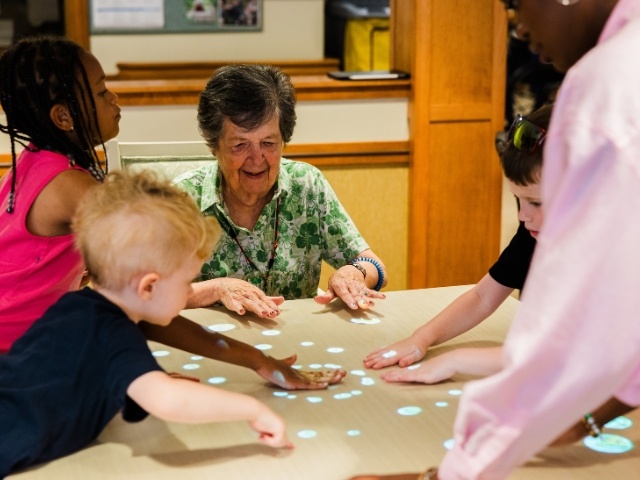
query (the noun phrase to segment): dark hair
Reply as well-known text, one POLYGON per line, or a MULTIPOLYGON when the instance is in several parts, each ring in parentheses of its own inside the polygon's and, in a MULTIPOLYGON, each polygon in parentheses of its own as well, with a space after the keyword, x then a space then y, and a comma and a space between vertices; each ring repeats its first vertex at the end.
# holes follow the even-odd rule
MULTIPOLYGON (((527 153, 518 149, 510 142, 500 156, 501 163, 505 176, 515 184, 525 186, 539 181, 539 174, 542 167, 543 157, 543 150, 542 145, 537 148, 531 153, 527 153)), ((550 122, 553 105, 549 104, 541 107, 526 117, 530 121, 537 126, 547 130, 550 122)))
POLYGON ((252 130, 270 120, 274 115, 278 115, 280 132, 284 143, 288 143, 292 136, 296 121, 295 107, 296 103, 295 90, 288 76, 276 67, 268 65, 250 65, 234 64, 219 68, 210 79, 200 97, 198 109, 198 121, 200 132, 209 147, 216 150, 225 118, 241 128, 252 130))
POLYGON ((12 213, 14 205, 16 166, 16 142, 26 148, 30 142, 39 150, 44 149, 55 151, 69 156, 71 161, 87 170, 100 182, 104 177, 93 139, 100 138, 96 108, 86 71, 82 63, 83 49, 76 43, 61 37, 42 36, 21 39, 0 57, 0 103, 6 115, 7 125, 0 125, 0 130, 10 136, 12 163, 12 185, 8 210, 12 213), (56 127, 50 117, 50 109, 57 104, 66 104, 70 113, 79 144, 74 143, 63 131, 56 127))

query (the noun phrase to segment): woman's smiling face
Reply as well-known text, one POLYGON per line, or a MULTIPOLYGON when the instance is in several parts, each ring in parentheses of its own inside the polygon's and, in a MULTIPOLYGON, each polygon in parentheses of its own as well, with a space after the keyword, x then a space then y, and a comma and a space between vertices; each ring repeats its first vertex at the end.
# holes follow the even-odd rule
POLYGON ((246 130, 225 119, 223 123, 222 132, 215 153, 219 163, 219 167, 227 186, 233 195, 248 205, 253 205, 259 200, 269 195, 278 177, 281 155, 283 144, 279 126, 279 117, 275 114, 271 119, 253 130, 246 130))

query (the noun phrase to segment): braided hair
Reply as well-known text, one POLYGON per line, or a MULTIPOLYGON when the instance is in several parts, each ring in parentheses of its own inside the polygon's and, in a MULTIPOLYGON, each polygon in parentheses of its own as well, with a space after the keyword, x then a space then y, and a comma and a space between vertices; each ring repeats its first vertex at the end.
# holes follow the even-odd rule
POLYGON ((0 130, 10 136, 12 163, 12 181, 7 212, 12 213, 15 207, 16 165, 16 142, 35 152, 44 149, 58 152, 68 156, 71 164, 75 164, 89 171, 96 180, 101 182, 107 173, 102 168, 95 148, 95 138, 104 147, 99 130, 96 108, 87 74, 82 62, 83 49, 77 43, 61 37, 42 36, 21 39, 0 57, 0 103, 6 115, 6 125, 0 124, 0 130), (51 108, 57 104, 67 105, 78 141, 73 140, 53 123, 50 117, 51 108))

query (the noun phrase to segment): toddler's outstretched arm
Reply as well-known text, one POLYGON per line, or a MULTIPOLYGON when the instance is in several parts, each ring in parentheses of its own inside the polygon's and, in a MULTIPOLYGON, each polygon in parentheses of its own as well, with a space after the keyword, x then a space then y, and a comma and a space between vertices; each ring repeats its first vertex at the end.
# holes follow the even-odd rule
POLYGON ((259 435, 259 440, 269 446, 275 447, 294 448, 286 434, 284 420, 260 401, 247 395, 236 393, 178 378, 173 378, 163 372, 155 371, 144 374, 132 382, 127 391, 128 395, 146 411, 162 420, 184 423, 200 423, 245 420, 259 435))

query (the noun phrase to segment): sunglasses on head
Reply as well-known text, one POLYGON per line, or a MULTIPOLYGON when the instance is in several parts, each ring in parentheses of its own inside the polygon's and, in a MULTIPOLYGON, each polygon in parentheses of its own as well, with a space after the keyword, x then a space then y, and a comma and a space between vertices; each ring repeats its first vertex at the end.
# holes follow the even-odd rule
POLYGON ((520 114, 518 114, 511 125, 508 135, 508 142, 514 146, 517 149, 526 153, 533 153, 537 148, 541 146, 545 139, 547 131, 527 119, 520 114))

